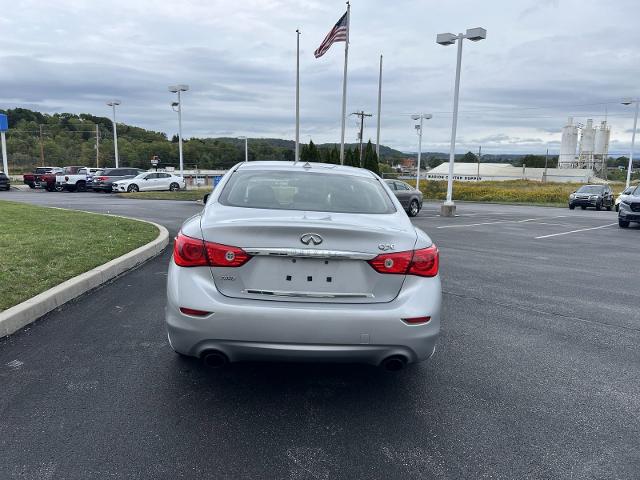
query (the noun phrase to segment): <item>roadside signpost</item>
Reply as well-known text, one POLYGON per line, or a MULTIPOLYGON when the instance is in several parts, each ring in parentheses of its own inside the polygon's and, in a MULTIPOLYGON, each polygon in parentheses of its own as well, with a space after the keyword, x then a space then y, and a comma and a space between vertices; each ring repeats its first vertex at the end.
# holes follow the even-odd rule
POLYGON ((157 171, 160 160, 158 156, 153 156, 150 161, 151 165, 154 167, 155 167, 157 173, 157 171))
POLYGON ((0 114, 0 135, 1 145, 3 164, 3 169, 4 173, 8 176, 9 174, 8 169, 8 165, 6 143, 6 137, 5 133, 8 129, 8 118, 6 114, 0 114))

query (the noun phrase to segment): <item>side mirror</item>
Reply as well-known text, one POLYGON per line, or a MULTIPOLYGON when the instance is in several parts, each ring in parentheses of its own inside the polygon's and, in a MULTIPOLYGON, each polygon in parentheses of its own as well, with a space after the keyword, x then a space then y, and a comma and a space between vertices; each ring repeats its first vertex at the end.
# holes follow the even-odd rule
POLYGON ((204 195, 203 199, 203 203, 206 204, 210 195, 209 193, 208 193, 204 195))

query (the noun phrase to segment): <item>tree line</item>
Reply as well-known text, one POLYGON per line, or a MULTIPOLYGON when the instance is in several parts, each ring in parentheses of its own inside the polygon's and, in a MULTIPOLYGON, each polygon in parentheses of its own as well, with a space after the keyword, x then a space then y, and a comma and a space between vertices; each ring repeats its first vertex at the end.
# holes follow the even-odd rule
MULTIPOLYGON (((115 167, 115 162, 112 121, 108 118, 85 114, 56 113, 46 114, 22 108, 0 110, 9 116, 9 129, 7 136, 7 143, 10 171, 15 173, 29 171, 40 165, 53 166, 80 165, 86 166, 115 167)), ((178 140, 177 134, 168 139, 167 134, 119 123, 117 124, 119 165, 149 169, 151 157, 158 156, 163 166, 175 166, 179 165, 178 140)), ((183 155, 186 168, 211 169, 227 169, 245 159, 244 140, 233 138, 183 138, 183 155)), ((279 160, 292 161, 294 157, 294 141, 267 138, 263 139, 249 139, 248 157, 250 161, 259 160, 279 160)), ((340 163, 336 145, 319 147, 310 141, 308 145, 301 145, 301 161, 340 163)), ((365 167, 379 173, 375 151, 370 141, 363 154, 365 167)), ((345 164, 359 166, 360 153, 357 148, 346 149, 345 164)), ((390 156, 400 156, 400 152, 384 147, 390 156)))

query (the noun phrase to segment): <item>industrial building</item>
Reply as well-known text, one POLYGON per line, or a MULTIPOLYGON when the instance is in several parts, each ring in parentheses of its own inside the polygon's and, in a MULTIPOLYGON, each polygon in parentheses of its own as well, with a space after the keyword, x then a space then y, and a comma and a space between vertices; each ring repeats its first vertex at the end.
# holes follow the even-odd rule
MULTIPOLYGON (((573 182, 586 183, 592 181, 593 173, 592 169, 564 168, 540 168, 516 167, 510 164, 498 163, 454 163, 453 181, 492 181, 525 180, 565 183, 573 182)), ((445 162, 427 172, 425 177, 429 180, 448 180, 449 163, 445 162)))
POLYGON ((563 127, 561 141, 558 168, 563 169, 588 169, 597 172, 602 172, 606 167, 611 130, 606 121, 602 121, 600 125, 594 127, 592 119, 588 119, 586 125, 573 123, 573 117, 569 117, 567 124, 563 127))

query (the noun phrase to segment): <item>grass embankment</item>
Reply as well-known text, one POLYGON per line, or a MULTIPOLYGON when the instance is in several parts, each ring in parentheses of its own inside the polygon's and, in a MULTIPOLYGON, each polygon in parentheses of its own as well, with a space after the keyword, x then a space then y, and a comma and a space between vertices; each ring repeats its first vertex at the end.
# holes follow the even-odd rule
POLYGON ((119 196, 127 198, 154 200, 182 200, 187 201, 202 200, 205 194, 211 192, 212 188, 202 188, 200 189, 196 189, 182 190, 173 192, 169 191, 159 191, 128 193, 118 193, 119 196))
POLYGON ((109 216, 41 207, 12 202, 0 201, 0 311, 7 309, 71 278, 107 262, 149 242, 157 237, 159 231, 155 226, 138 221, 109 216))
MULTIPOLYGON (((559 206, 566 206, 569 195, 583 185, 579 183, 545 183, 522 180, 512 181, 454 182, 453 191, 453 200, 504 203, 514 203, 559 206)), ((420 186, 426 200, 442 200, 446 199, 447 181, 421 181, 420 186)), ((613 186, 614 193, 618 193, 623 187, 613 186)))

